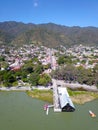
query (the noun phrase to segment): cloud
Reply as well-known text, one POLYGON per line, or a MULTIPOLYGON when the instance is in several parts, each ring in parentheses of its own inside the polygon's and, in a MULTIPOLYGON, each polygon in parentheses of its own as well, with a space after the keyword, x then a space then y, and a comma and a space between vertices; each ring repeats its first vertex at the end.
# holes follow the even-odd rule
POLYGON ((34 5, 33 3, 34 7, 38 7, 38 1, 34 1, 34 5))

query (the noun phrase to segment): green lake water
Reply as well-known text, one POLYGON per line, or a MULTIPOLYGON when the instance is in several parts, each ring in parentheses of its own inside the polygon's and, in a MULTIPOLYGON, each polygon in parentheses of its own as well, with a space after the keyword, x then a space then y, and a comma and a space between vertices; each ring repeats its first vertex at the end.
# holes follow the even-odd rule
POLYGON ((83 105, 80 105, 74 104, 76 109, 75 112, 65 112, 55 113, 52 107, 49 111, 49 115, 46 115, 45 111, 43 109, 45 102, 29 97, 26 93, 22 92, 0 92, 0 130, 98 130, 98 99, 87 103, 83 105), (91 110, 95 112, 97 116, 96 118, 91 118, 88 112, 90 110, 91 110))

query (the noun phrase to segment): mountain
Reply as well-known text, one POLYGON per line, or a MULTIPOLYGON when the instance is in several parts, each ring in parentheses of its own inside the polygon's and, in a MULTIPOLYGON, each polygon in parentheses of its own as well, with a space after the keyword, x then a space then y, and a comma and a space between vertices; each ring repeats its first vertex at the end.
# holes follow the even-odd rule
MULTIPOLYGON (((48 29, 40 27, 37 27, 37 28, 30 30, 26 32, 25 32, 19 36, 15 38, 12 42, 13 44, 17 44, 20 45, 20 43, 23 44, 32 43, 40 45, 42 45, 52 48, 50 47, 54 48, 60 45, 61 44, 65 45, 63 44, 67 43, 67 44, 70 42, 66 41, 65 42, 65 37, 62 37, 61 33, 56 32, 48 30, 48 29)), ((67 40, 67 37, 66 38, 67 40)))
POLYGON ((14 37, 21 34, 22 33, 31 29, 35 27, 37 25, 33 24, 25 24, 21 22, 11 21, 7 21, 9 22, 0 22, 0 30, 4 31, 10 34, 11 35, 15 36, 14 37))
POLYGON ((13 37, 10 35, 8 35, 10 34, 1 30, 0 31, 0 46, 2 44, 6 44, 8 41, 8 43, 12 41, 13 37))
POLYGON ((75 26, 71 27, 59 25, 53 23, 41 24, 34 24, 30 23, 26 24, 21 22, 10 21, 8 22, 0 22, 0 43, 5 42, 6 44, 10 43, 19 45, 23 44, 36 43, 34 44, 44 45, 48 47, 52 47, 54 48, 60 45, 65 45, 63 46, 69 47, 73 45, 83 44, 84 45, 98 45, 98 28, 96 27, 83 27, 75 26))

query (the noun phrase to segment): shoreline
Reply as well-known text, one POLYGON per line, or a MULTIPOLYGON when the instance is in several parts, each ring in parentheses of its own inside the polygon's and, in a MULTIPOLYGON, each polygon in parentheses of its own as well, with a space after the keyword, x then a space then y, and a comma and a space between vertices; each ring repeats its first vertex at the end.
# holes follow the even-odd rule
POLYGON ((27 86, 23 87, 25 86, 21 87, 17 86, 18 87, 0 87, 0 91, 25 91, 30 90, 32 89, 28 86, 27 88, 27 86))
POLYGON ((88 102, 92 101, 98 98, 98 97, 91 96, 90 94, 84 94, 82 95, 83 94, 76 96, 71 96, 72 101, 77 104, 84 104, 88 102))
MULTIPOLYGON (((31 90, 25 90, 20 89, 16 90, 0 90, 2 92, 26 92, 27 95, 33 98, 44 101, 49 103, 53 103, 53 94, 47 91, 50 91, 48 90, 36 90, 37 93, 34 92, 34 89, 33 91, 31 90)), ((92 101, 96 99, 98 99, 98 92, 89 92, 89 93, 85 91, 85 92, 82 93, 84 94, 80 94, 76 95, 78 94, 71 96, 69 93, 71 100, 72 98, 72 102, 76 104, 81 104, 81 105, 88 102, 92 101)))
MULTIPOLYGON (((21 92, 21 91, 25 92, 30 96, 33 98, 34 98, 45 101, 51 103, 53 103, 53 94, 51 89, 49 88, 41 88, 43 87, 36 89, 36 86, 35 89, 33 89, 34 87, 31 88, 30 86, 20 87, 22 86, 17 86, 15 87, 0 87, 0 91, 9 91, 14 92, 12 91, 16 92, 14 91, 18 92, 17 91, 21 92)), ((86 88, 86 90, 80 86, 79 88, 79 86, 77 87, 78 86, 73 87, 74 85, 72 87, 71 83, 69 87, 69 84, 67 84, 66 87, 67 87, 69 92, 68 92, 70 96, 71 100, 72 98, 73 103, 80 104, 84 104, 84 103, 92 101, 98 98, 98 89, 95 88, 94 90, 94 88, 89 90, 89 92, 86 88), (94 91, 91 91, 92 90, 94 91)), ((64 84, 63 84, 64 86, 66 85, 64 84)))
MULTIPOLYGON (((73 92, 75 94, 71 95, 69 93, 71 100, 72 98, 73 103, 77 104, 81 104, 81 105, 88 102, 92 101, 96 99, 98 99, 98 92, 91 92, 81 91, 81 94, 80 92, 80 91, 75 93, 73 92)), ((35 92, 33 91, 28 91, 27 94, 33 98, 34 98, 45 101, 51 103, 53 103, 53 93, 49 93, 51 92, 49 91, 48 90, 46 95, 46 91, 42 90, 44 91, 40 90, 35 90, 35 92)))

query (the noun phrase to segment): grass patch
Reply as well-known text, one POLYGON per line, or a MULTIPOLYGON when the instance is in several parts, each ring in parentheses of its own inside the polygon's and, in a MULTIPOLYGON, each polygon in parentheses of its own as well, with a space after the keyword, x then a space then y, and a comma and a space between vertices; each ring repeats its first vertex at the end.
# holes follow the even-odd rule
POLYGON ((94 92, 82 91, 73 91, 69 89, 68 88, 68 92, 73 102, 79 104, 83 104, 87 102, 91 101, 97 98, 98 98, 98 92, 94 92))
MULTIPOLYGON (((98 92, 94 92, 82 91, 75 91, 68 89, 68 92, 70 97, 73 102, 74 103, 79 104, 83 104, 87 102, 91 101, 97 98, 98 98, 98 92)), ((40 100, 47 101, 45 102, 53 103, 53 91, 51 90, 38 90, 36 89, 32 91, 26 91, 28 95, 32 97, 32 98, 36 98, 40 100)))
POLYGON ((50 102, 48 103, 53 103, 53 94, 52 90, 36 90, 36 89, 32 91, 27 91, 27 94, 32 97, 35 98, 45 101, 50 102))
POLYGON ((67 89, 70 96, 72 96, 84 94, 89 93, 86 91, 77 91, 69 89, 67 89))

